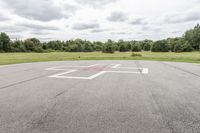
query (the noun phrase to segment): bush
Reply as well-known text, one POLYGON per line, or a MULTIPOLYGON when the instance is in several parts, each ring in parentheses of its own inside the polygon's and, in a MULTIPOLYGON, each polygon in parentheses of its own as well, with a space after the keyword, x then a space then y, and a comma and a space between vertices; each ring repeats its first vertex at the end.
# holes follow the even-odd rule
POLYGON ((34 50, 34 52, 41 53, 45 52, 44 51, 42 47, 36 47, 34 50))

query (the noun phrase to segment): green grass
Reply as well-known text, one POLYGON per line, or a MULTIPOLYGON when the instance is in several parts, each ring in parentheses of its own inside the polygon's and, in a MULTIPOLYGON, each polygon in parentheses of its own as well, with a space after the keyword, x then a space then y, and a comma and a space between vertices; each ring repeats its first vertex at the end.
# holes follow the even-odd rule
POLYGON ((80 52, 76 53, 62 52, 53 52, 49 53, 0 53, 0 65, 11 64, 23 63, 36 62, 55 61, 74 60, 146 60, 165 61, 184 62, 196 63, 200 63, 200 52, 195 52, 177 53, 173 53, 171 52, 167 53, 163 53, 157 52, 159 53, 147 52, 138 52, 135 54, 140 54, 143 56, 137 56, 133 57, 131 52, 127 52, 123 53, 117 52, 113 54, 110 54, 98 52, 84 53, 80 52))

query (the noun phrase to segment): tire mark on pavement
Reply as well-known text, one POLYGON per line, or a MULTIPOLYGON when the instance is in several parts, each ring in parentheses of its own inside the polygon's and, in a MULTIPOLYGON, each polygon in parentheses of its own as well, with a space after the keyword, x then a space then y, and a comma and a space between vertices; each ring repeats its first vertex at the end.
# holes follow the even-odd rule
POLYGON ((45 74, 40 76, 35 77, 25 80, 11 84, 1 87, 0 86, 0 90, 8 88, 14 86, 25 83, 31 81, 41 78, 42 78, 55 73, 56 72, 52 72, 52 73, 45 74))
MULTIPOLYGON (((157 118, 157 122, 161 125, 165 125, 163 126, 161 126, 161 130, 166 129, 164 130, 168 130, 171 133, 175 133, 174 130, 174 128, 170 123, 165 117, 166 117, 162 112, 162 108, 159 103, 152 91, 154 86, 153 87, 150 83, 146 89, 147 95, 149 95, 149 97, 151 100, 150 99, 151 110, 152 114, 156 116, 154 117, 159 117, 160 119, 159 121, 157 118)), ((142 78, 143 82, 147 82, 147 84, 150 80, 151 82, 151 78, 148 77, 150 76, 145 75, 140 75, 142 78)), ((139 63, 141 62, 137 61, 134 63, 138 66, 136 67, 142 67, 140 68, 144 67, 139 63)))
POLYGON ((167 66, 178 70, 192 75, 195 76, 196 76, 200 78, 200 75, 197 74, 192 72, 179 67, 172 65, 162 62, 159 62, 162 64, 167 66))

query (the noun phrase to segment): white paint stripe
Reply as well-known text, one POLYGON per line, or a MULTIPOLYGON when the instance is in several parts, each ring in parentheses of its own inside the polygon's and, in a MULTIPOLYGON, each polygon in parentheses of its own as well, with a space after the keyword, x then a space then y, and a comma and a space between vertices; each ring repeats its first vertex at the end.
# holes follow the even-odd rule
POLYGON ((117 68, 122 64, 117 64, 112 67, 110 68, 117 68))
POLYGON ((89 77, 79 77, 67 76, 58 76, 56 77, 52 77, 54 78, 67 79, 85 79, 89 80, 89 77))
POLYGON ((47 70, 69 70, 69 68, 73 68, 71 67, 78 68, 87 68, 89 66, 59 66, 55 67, 45 69, 47 70), (68 69, 63 69, 66 68, 68 69), (64 68, 61 68, 62 67, 64 68))
POLYGON ((107 71, 102 71, 89 77, 89 79, 93 79, 105 73, 107 71))
POLYGON ((127 71, 106 71, 104 72, 113 73, 123 73, 132 74, 130 73, 140 74, 140 72, 127 71))
POLYGON ((130 67, 116 67, 119 69, 144 69, 142 68, 130 67))
POLYGON ((46 70, 66 70, 64 69, 59 69, 57 68, 64 67, 66 66, 56 66, 58 67, 54 67, 45 69, 46 70))
POLYGON ((48 77, 52 77, 56 78, 62 75, 70 73, 77 71, 78 70, 69 70, 69 71, 62 73, 56 74, 48 77))
POLYGON ((98 66, 100 64, 96 64, 92 65, 86 67, 91 67, 98 66))
POLYGON ((71 67, 80 68, 85 67, 89 67, 87 66, 63 66, 67 68, 71 67))
POLYGON ((149 72, 148 68, 143 68, 142 73, 143 74, 148 74, 149 72))

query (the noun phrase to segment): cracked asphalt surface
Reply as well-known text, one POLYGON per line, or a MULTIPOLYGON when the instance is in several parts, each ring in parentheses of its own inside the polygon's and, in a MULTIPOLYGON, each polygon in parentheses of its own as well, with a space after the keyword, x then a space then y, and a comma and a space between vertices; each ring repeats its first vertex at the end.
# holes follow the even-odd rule
POLYGON ((35 63, 0 66, 0 133, 200 133, 200 64, 180 63, 141 61, 63 61, 61 62, 55 62, 35 63), (127 67, 143 67, 149 69, 149 74, 128 74, 110 73, 104 74, 91 80, 71 79, 65 79, 49 78, 49 76, 60 72, 58 71, 46 71, 47 68, 65 65, 83 66, 97 64, 99 63, 108 64, 120 64, 127 67))

